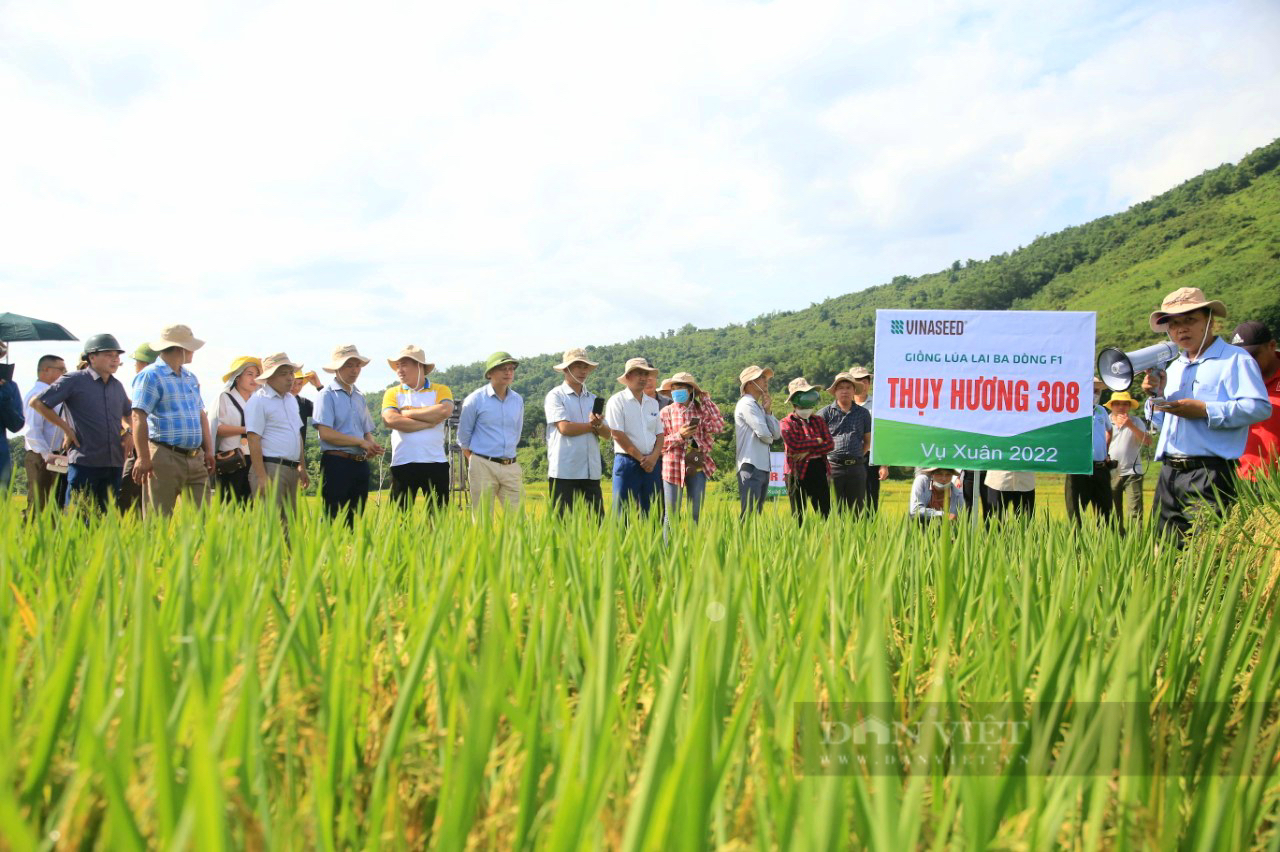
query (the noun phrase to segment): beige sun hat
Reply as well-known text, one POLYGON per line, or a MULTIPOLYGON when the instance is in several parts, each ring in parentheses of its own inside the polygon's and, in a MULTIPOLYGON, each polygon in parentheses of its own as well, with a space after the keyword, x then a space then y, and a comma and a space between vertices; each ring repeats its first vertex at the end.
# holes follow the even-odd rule
POLYGON ((686 384, 692 386, 696 394, 702 394, 703 390, 691 373, 682 371, 674 374, 669 378, 665 379, 658 388, 659 391, 666 392, 670 391, 672 385, 677 384, 686 384))
POLYGON ((853 380, 858 381, 870 378, 873 373, 861 364, 855 364, 846 371, 849 376, 853 380))
POLYGON ((421 364, 425 369, 425 374, 434 371, 435 365, 427 361, 424 351, 422 348, 412 344, 406 344, 394 358, 388 359, 388 363, 393 371, 397 368, 397 362, 404 358, 409 358, 421 364))
POLYGON ((810 384, 804 377, 798 377, 789 382, 787 388, 788 391, 787 396, 788 402, 795 394, 815 390, 822 391, 821 387, 810 384))
POLYGON ((562 362, 552 366, 554 370, 562 372, 574 363, 579 362, 586 364, 593 370, 599 366, 598 362, 594 362, 588 357, 585 349, 581 348, 571 348, 563 353, 562 362))
POLYGON ((829 393, 834 395, 836 387, 840 382, 845 381, 852 383, 856 383, 857 379, 852 375, 851 371, 842 371, 836 375, 827 389, 829 393))
POLYGON ((330 373, 335 373, 349 360, 353 358, 359 361, 363 367, 371 360, 361 355, 354 344, 341 344, 334 349, 329 364, 322 366, 323 370, 330 373))
POLYGON ((163 329, 159 338, 148 343, 151 349, 157 352, 173 347, 180 347, 189 351, 196 351, 204 345, 204 341, 195 338, 189 326, 182 324, 169 325, 163 329))
POLYGON ((774 371, 769 368, 763 368, 757 365, 752 365, 743 369, 739 375, 739 384, 740 388, 744 386, 749 382, 762 378, 768 379, 774 377, 774 371))
POLYGON ((1162 332, 1166 330, 1163 326, 1170 316, 1185 313, 1202 308, 1209 308, 1213 315, 1225 318, 1227 314, 1225 304, 1219 300, 1207 300, 1201 289, 1192 287, 1185 287, 1174 291, 1165 297, 1159 310, 1152 312, 1149 318, 1150 328, 1156 332, 1162 332))
POLYGON ((287 354, 281 352, 263 358, 261 364, 262 369, 261 376, 263 380, 269 378, 279 369, 286 366, 290 368, 293 374, 301 370, 302 365, 291 361, 287 354))
POLYGON ((626 375, 635 370, 641 370, 655 375, 659 372, 657 368, 652 366, 645 357, 634 357, 625 362, 623 373, 616 379, 620 383, 625 383, 626 375))

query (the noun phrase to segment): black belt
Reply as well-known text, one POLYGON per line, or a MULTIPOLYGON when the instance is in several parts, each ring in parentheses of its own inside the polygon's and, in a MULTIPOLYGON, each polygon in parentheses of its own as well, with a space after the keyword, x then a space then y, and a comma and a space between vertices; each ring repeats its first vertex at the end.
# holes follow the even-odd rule
POLYGON ((834 458, 828 457, 829 464, 840 466, 851 466, 861 464, 863 460, 861 457, 834 458))
POLYGON ((1217 467, 1229 465, 1228 460, 1213 456, 1165 456, 1162 461, 1166 465, 1180 471, 1185 471, 1209 467, 1217 467))
POLYGON ((264 464, 273 464, 281 466, 289 466, 296 467, 299 465, 299 461, 277 457, 264 457, 263 460, 264 464))
POLYGON ((473 451, 472 454, 473 455, 500 465, 509 465, 517 462, 517 458, 500 458, 492 457, 477 453, 473 451))
POLYGON ((202 447, 190 448, 179 447, 175 445, 164 442, 151 439, 151 443, 188 457, 194 457, 202 453, 202 447))

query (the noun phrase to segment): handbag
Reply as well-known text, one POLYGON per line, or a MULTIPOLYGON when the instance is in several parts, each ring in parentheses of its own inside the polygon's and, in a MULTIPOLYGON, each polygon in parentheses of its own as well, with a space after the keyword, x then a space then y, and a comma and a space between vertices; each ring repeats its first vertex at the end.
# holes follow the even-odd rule
POLYGON ((698 445, 695 439, 691 439, 688 444, 685 451, 684 457, 686 473, 697 473, 705 471, 706 458, 703 450, 698 445))
MULTIPOLYGON (((248 462, 243 451, 239 446, 231 450, 215 453, 215 474, 221 476, 233 474, 248 467, 248 462)), ((243 408, 231 393, 225 391, 224 393, 239 413, 242 427, 246 424, 245 416, 243 408)))

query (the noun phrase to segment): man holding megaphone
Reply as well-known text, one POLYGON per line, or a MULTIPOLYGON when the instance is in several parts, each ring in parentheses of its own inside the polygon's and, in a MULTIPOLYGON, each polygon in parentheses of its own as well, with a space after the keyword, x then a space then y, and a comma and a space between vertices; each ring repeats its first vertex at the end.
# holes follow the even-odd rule
POLYGON ((1170 293, 1148 320, 1153 331, 1166 333, 1181 353, 1168 365, 1167 376, 1148 369, 1141 386, 1145 392, 1157 395, 1152 401, 1152 423, 1160 432, 1155 458, 1163 463, 1155 494, 1158 529, 1167 534, 1177 532, 1179 542, 1187 533, 1196 514, 1206 508, 1222 510, 1236 499, 1236 461, 1243 452, 1250 425, 1270 416, 1271 407, 1257 362, 1243 349, 1212 335, 1213 316, 1226 317, 1226 306, 1219 300, 1207 300, 1200 289, 1187 287, 1170 293))

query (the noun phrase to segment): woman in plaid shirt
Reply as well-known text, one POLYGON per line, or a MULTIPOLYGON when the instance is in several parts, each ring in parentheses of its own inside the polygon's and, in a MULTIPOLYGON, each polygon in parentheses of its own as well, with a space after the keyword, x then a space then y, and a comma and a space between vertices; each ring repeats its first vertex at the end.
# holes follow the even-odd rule
POLYGON ((788 386, 788 399, 794 410, 781 421, 780 428, 786 456, 784 470, 791 507, 798 523, 802 523, 806 499, 825 519, 830 513, 830 493, 826 455, 834 449, 834 442, 824 418, 812 416, 820 399, 820 389, 801 377, 791 381, 788 386))
POLYGON ((725 429, 725 422, 718 408, 699 386, 693 376, 686 372, 678 372, 662 383, 659 391, 670 392, 673 402, 661 410, 660 416, 665 437, 662 470, 665 510, 664 526, 669 524, 671 517, 678 512, 684 490, 688 488, 694 523, 698 521, 708 479, 715 474, 716 467, 710 455, 714 437, 725 429))

